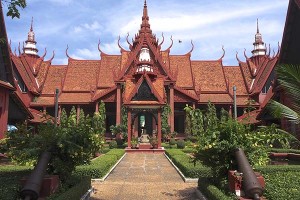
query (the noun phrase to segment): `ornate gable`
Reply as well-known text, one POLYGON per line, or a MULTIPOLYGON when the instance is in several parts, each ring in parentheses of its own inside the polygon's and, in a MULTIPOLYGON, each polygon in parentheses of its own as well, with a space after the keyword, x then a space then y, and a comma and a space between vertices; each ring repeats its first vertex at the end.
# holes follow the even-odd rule
POLYGON ((138 34, 136 34, 132 44, 127 41, 129 45, 131 52, 129 52, 128 59, 124 67, 117 76, 116 81, 124 80, 124 76, 134 76, 140 74, 146 73, 150 75, 160 76, 164 76, 166 80, 175 81, 172 75, 165 65, 163 61, 162 56, 160 52, 162 43, 158 44, 158 40, 154 34, 153 35, 150 26, 146 2, 145 0, 144 6, 141 27, 138 34))

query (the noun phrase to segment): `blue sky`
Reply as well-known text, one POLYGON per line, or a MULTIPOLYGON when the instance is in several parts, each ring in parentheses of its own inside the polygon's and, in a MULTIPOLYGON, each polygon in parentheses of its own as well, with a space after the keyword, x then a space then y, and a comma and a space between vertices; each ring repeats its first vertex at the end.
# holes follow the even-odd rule
MULTIPOLYGON (((237 65, 236 52, 239 52, 239 59, 245 60, 243 53, 245 48, 248 56, 250 57, 256 31, 256 19, 259 18, 259 28, 265 43, 270 44, 272 49, 277 50, 278 42, 281 42, 288 4, 288 0, 190 0, 186 1, 178 0, 147 0, 148 10, 152 32, 161 40, 161 34, 164 33, 165 41, 162 49, 166 48, 171 44, 170 37, 174 38, 174 44, 170 54, 178 55, 187 53, 191 48, 191 40, 193 40, 194 48, 192 55, 192 60, 212 60, 219 59, 223 53, 222 48, 223 44, 226 52, 223 62, 224 65, 237 65)), ((26 40, 32 16, 34 20, 33 24, 39 55, 44 55, 44 49, 47 48, 46 60, 52 56, 52 51, 55 51, 55 57, 52 64, 67 64, 67 59, 65 52, 67 45, 69 45, 68 53, 71 57, 79 59, 101 59, 97 47, 99 39, 101 40, 101 49, 108 54, 121 54, 117 42, 119 35, 121 36, 121 45, 127 50, 126 36, 128 32, 130 40, 138 32, 141 22, 144 0, 27 0, 28 5, 21 13, 21 19, 5 18, 8 37, 11 41, 13 50, 18 47, 18 43, 26 40)))

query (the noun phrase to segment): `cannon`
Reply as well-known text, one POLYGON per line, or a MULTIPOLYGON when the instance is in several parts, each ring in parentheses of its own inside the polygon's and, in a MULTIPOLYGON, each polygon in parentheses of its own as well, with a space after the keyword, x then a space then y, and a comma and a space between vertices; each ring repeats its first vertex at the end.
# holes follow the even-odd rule
POLYGON ((42 185, 43 178, 45 174, 47 167, 48 164, 51 158, 51 153, 47 151, 44 151, 40 156, 37 164, 32 172, 28 178, 25 184, 20 193, 22 199, 29 200, 34 200, 38 199, 40 190, 42 185))
POLYGON ((242 187, 245 193, 246 197, 251 198, 255 200, 259 200, 263 193, 263 188, 257 178, 257 177, 248 161, 247 157, 245 155, 244 151, 240 148, 239 148, 235 150, 235 157, 237 161, 239 172, 241 172, 243 175, 242 187))

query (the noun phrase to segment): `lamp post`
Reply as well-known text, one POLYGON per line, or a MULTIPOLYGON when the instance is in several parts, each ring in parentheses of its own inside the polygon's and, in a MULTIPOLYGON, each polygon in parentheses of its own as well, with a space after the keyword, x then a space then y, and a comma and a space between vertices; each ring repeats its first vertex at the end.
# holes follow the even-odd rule
POLYGON ((58 111, 58 98, 59 90, 60 89, 56 88, 55 93, 55 118, 54 123, 56 127, 57 125, 58 111))
POLYGON ((234 119, 237 119, 237 110, 236 95, 236 87, 234 84, 233 89, 234 103, 234 119))

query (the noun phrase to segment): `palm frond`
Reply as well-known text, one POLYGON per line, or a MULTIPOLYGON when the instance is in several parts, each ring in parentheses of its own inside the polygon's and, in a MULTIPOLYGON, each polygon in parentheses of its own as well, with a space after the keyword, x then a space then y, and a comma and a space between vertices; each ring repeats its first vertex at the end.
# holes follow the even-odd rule
POLYGON ((300 122, 299 113, 298 113, 287 106, 284 105, 276 101, 272 100, 270 100, 267 106, 267 109, 271 112, 272 116, 277 117, 275 118, 280 118, 284 117, 288 119, 289 121, 293 121, 294 123, 299 124, 300 122))

